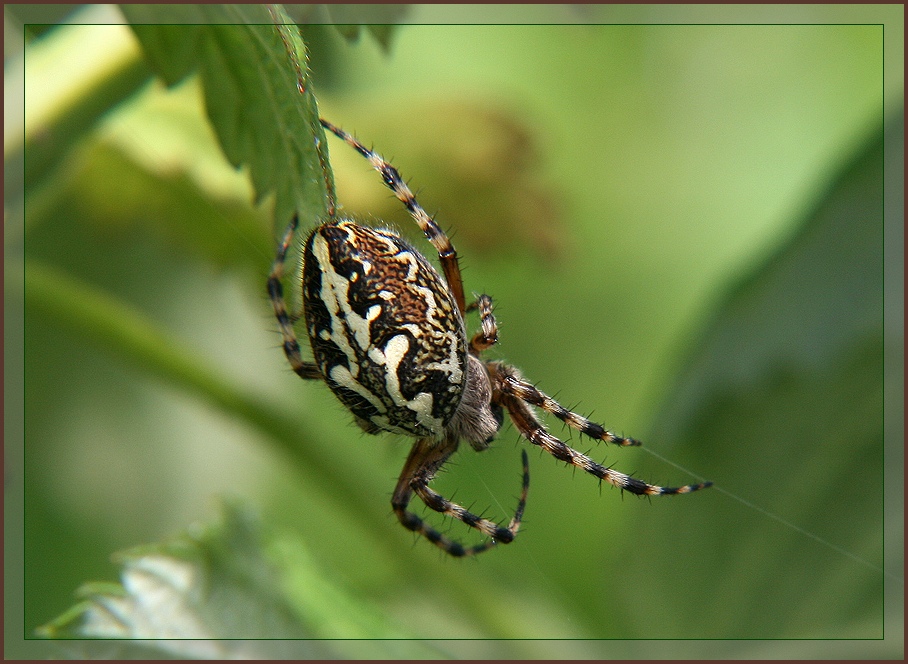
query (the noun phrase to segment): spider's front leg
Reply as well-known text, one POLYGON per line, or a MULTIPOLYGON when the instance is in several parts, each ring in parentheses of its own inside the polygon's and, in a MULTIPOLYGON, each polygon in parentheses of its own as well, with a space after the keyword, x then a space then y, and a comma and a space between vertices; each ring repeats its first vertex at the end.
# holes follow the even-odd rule
POLYGON ((284 352, 291 367, 302 379, 322 379, 323 377, 316 364, 302 361, 300 347, 293 326, 293 321, 288 313, 283 293, 282 281, 287 252, 296 232, 298 225, 298 218, 295 214, 278 245, 275 259, 267 281, 267 291, 282 334, 282 345, 284 352))
POLYGON ((442 441, 424 438, 415 443, 403 469, 392 498, 392 506, 401 524, 406 528, 424 537, 447 553, 455 557, 472 556, 491 548, 498 542, 511 543, 519 530, 527 497, 529 482, 528 456, 523 452, 523 486, 517 509, 508 526, 504 527, 472 513, 461 506, 448 500, 428 487, 429 483, 443 464, 457 448, 458 440, 450 437, 442 441), (430 509, 457 519, 487 535, 491 540, 471 547, 465 547, 460 543, 446 537, 426 523, 417 515, 407 509, 414 491, 430 509))
POLYGON ((565 408, 552 398, 539 390, 533 384, 524 381, 517 370, 499 362, 489 363, 490 373, 493 377, 493 383, 501 393, 515 397, 521 401, 538 407, 548 413, 553 415, 572 428, 592 438, 621 446, 638 446, 642 444, 636 439, 623 437, 606 430, 603 426, 565 408))
POLYGON ((712 485, 711 481, 678 487, 663 487, 650 484, 598 464, 587 456, 575 450, 549 433, 533 412, 529 404, 535 405, 559 418, 568 425, 593 438, 620 445, 640 445, 639 441, 618 436, 606 430, 601 426, 571 412, 521 378, 517 370, 501 363, 488 363, 495 393, 493 399, 506 408, 515 426, 521 435, 553 456, 621 489, 639 495, 669 495, 689 493, 712 485))

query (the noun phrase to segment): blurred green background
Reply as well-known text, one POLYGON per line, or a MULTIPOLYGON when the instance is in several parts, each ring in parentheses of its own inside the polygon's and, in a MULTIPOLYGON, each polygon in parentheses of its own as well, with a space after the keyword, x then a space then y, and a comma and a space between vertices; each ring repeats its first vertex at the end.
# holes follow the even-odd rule
MULTIPOLYGON (((327 26, 304 30, 321 113, 391 159, 458 245, 468 291, 492 294, 502 341, 489 356, 506 359, 565 404, 643 442, 652 452, 599 448, 554 422, 551 430, 596 459, 655 483, 678 485, 708 477, 717 487, 693 496, 647 501, 621 495, 531 449, 532 484, 524 527, 515 543, 471 561, 451 561, 398 526, 388 501, 410 441, 362 435, 324 385, 304 383, 287 370, 264 290, 275 234, 268 203, 254 209, 248 178, 227 165, 207 122, 195 76, 171 90, 148 83, 132 32, 122 24, 29 28, 25 59, 24 133, 46 165, 25 153, 24 198, 6 200, 7 340, 24 333, 25 475, 7 472, 7 499, 24 496, 25 636, 74 605, 73 592, 83 581, 117 579, 110 553, 217 519, 217 496, 233 496, 259 512, 272 560, 336 586, 345 601, 321 600, 325 624, 311 634, 346 638, 517 639, 446 644, 441 655, 581 657, 699 656, 704 645, 655 639, 720 639, 710 652, 726 656, 899 655, 883 638, 882 237, 875 205, 880 169, 870 156, 856 166, 869 197, 834 223, 866 214, 855 242, 804 255, 828 269, 860 257, 867 269, 830 296, 835 315, 798 337, 798 315, 829 280, 809 284, 812 263, 791 259, 793 273, 764 301, 749 299, 783 247, 816 246, 798 230, 830 197, 830 188, 861 151, 879 141, 885 114, 901 115, 902 74, 883 67, 882 26, 807 24, 857 21, 830 7, 803 8, 797 25, 556 25, 560 21, 636 22, 610 8, 535 7, 533 16, 549 25, 443 25, 445 8, 413 6, 385 48, 367 31, 352 45, 327 26), (149 325, 245 394, 305 426, 298 444, 344 479, 333 491, 307 477, 306 461, 259 427, 144 364, 96 326, 56 312, 52 299, 26 301, 22 320, 21 254, 47 278, 36 286, 87 286, 146 316, 149 325), (90 129, 76 128, 71 142, 40 139, 98 86, 123 100, 90 129), (381 613, 391 632, 356 623, 344 602, 381 613), (792 321, 793 334, 769 339, 763 325, 777 317, 792 321), (730 304, 742 323, 719 340, 730 304), (846 650, 821 639, 868 639, 846 650), (126 82, 110 86, 113 70, 126 82)), ((439 491, 500 520, 511 512, 519 483, 519 436, 507 425, 494 446, 480 455, 465 447, 434 484, 439 491)), ((364 159, 330 139, 331 161, 346 212, 393 225, 430 251, 364 159)), ((21 126, 7 130, 7 164, 22 146, 21 126)), ((109 9, 88 7, 74 21, 100 24, 109 9)), ((901 621, 897 601, 886 605, 887 638, 901 621)), ((7 52, 7 80, 22 69, 21 54, 7 52)), ((287 592, 303 608, 309 588, 302 581, 287 592)), ((470 540, 471 532, 456 523, 449 534, 470 540)), ((902 41, 887 24, 886 48, 902 41)))

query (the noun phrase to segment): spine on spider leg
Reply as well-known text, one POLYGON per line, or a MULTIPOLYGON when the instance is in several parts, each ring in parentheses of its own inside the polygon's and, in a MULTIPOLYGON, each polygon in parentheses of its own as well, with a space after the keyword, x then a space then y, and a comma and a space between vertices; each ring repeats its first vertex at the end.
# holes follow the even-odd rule
POLYGON ((663 487, 649 484, 638 479, 599 464, 554 438, 543 429, 542 438, 549 438, 542 446, 550 446, 557 450, 553 455, 570 463, 606 482, 636 495, 677 495, 690 493, 711 486, 712 482, 707 482, 677 487, 663 487))
POLYGON ((618 473, 624 478, 626 485, 621 488, 637 495, 677 495, 686 494, 706 488, 712 485, 710 481, 689 485, 685 485, 678 487, 664 487, 651 485, 632 477, 618 473))
POLYGON ((557 459, 574 466, 620 489, 639 495, 669 495, 690 493, 710 486, 712 482, 708 482, 678 487, 663 487, 652 485, 597 463, 584 454, 575 450, 548 432, 541 422, 533 414, 528 401, 513 393, 502 393, 502 400, 516 428, 531 443, 540 447, 557 459))
POLYGON ((533 433, 541 442, 537 443, 557 458, 563 460, 620 489, 625 490, 636 495, 677 495, 690 493, 711 486, 712 482, 707 482, 677 487, 663 487, 649 484, 638 479, 599 464, 583 454, 571 448, 546 432, 543 427, 533 433))
POLYGON ((610 432, 603 426, 567 409, 552 398, 524 380, 516 369, 506 366, 501 363, 494 363, 495 373, 499 378, 502 390, 556 417, 572 428, 591 438, 620 446, 641 446, 641 442, 633 438, 626 438, 610 432))

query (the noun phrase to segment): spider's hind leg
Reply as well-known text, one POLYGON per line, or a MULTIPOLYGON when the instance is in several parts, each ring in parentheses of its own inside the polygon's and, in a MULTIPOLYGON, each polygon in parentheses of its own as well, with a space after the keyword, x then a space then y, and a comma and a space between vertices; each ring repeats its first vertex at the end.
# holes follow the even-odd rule
POLYGON ((514 515, 509 524, 505 527, 473 514, 461 506, 448 500, 428 487, 438 470, 457 448, 457 438, 450 438, 440 442, 430 439, 421 439, 414 444, 400 477, 392 499, 392 506, 401 524, 406 528, 424 537, 450 555, 457 557, 472 556, 492 548, 497 543, 511 543, 519 530, 526 502, 529 484, 528 458, 525 451, 522 456, 523 464, 523 482, 521 495, 514 515), (459 520, 489 537, 489 541, 467 548, 460 543, 445 536, 407 509, 414 491, 430 509, 459 520))

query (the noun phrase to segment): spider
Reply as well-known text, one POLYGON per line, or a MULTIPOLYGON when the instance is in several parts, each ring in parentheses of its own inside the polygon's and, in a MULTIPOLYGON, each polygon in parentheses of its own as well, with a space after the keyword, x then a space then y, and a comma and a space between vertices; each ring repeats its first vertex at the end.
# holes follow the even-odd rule
POLYGON ((522 451, 522 489, 514 516, 505 526, 472 513, 430 489, 430 482, 464 439, 478 452, 487 449, 503 424, 505 410, 521 436, 555 457, 623 490, 640 495, 686 494, 711 485, 707 482, 672 488, 652 485, 599 464, 550 434, 532 408, 537 407, 590 438, 622 446, 640 445, 637 440, 620 436, 569 410, 525 380, 517 369, 502 362, 484 360, 481 353, 497 343, 498 333, 490 296, 482 294, 467 307, 457 254, 448 237, 419 204, 395 168, 348 133, 321 118, 321 125, 365 157, 408 211, 437 252, 444 278, 419 251, 393 231, 364 225, 337 215, 333 185, 328 181, 328 220, 311 230, 302 248, 302 310, 315 362, 303 361, 293 325, 302 315, 289 315, 283 294, 282 279, 288 250, 299 228, 296 214, 278 245, 267 288, 282 335, 283 349, 291 367, 303 379, 323 380, 368 435, 389 432, 416 438, 393 492, 392 508, 400 523, 454 557, 471 556, 514 540, 520 527, 529 489, 529 469, 526 451, 522 451), (408 508, 414 493, 430 509, 459 520, 488 538, 468 547, 439 532, 408 508), (477 310, 480 330, 468 338, 464 315, 477 310))

